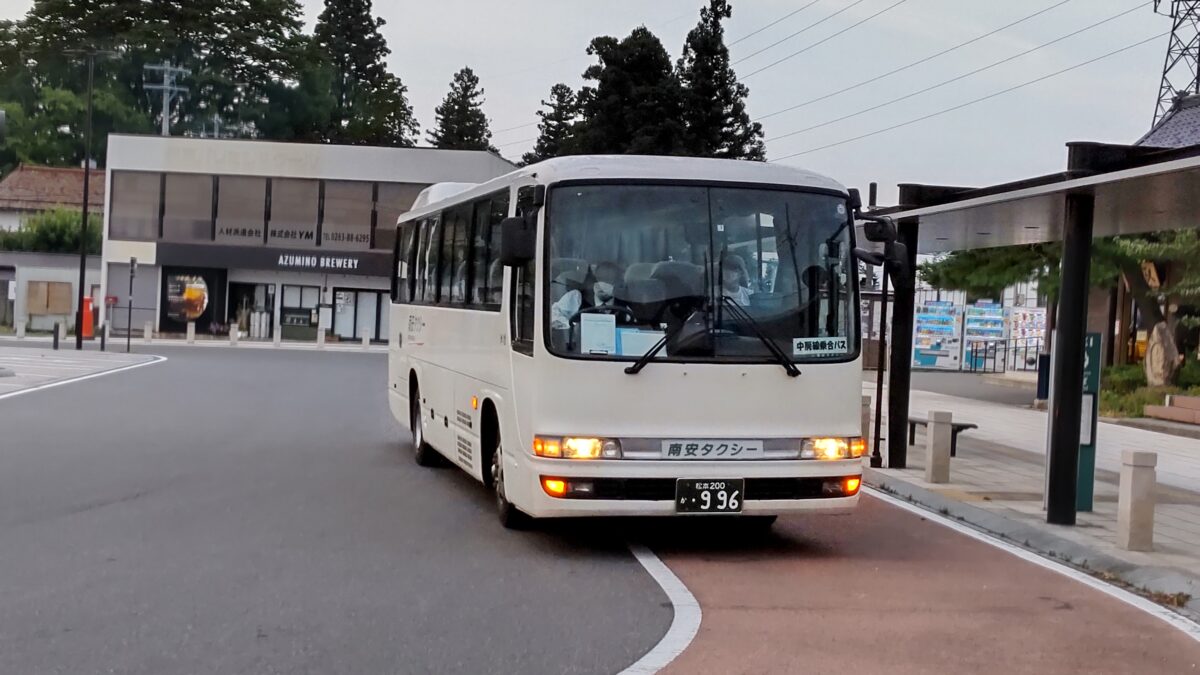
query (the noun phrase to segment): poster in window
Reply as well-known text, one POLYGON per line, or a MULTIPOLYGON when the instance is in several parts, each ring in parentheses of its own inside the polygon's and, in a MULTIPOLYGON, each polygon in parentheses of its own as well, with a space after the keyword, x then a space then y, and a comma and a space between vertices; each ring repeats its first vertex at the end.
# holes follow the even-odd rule
POLYGON ((168 277, 167 284, 167 315, 171 320, 184 324, 199 319, 207 309, 210 301, 208 286, 204 278, 200 275, 186 274, 173 274, 168 277))

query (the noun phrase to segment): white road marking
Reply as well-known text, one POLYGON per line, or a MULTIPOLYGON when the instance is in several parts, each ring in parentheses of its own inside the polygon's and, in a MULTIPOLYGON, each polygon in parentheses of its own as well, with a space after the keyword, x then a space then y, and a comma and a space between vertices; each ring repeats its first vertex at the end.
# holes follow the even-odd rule
POLYGON ((946 527, 1002 550, 1024 560, 1060 574, 1092 588, 1163 621, 1200 643, 1200 625, 1185 617, 1132 592, 1105 582, 1070 566, 1050 559, 991 536, 964 524, 918 506, 868 486, 865 490, 876 498, 946 527))
POLYGON ((159 356, 150 356, 151 360, 113 368, 85 375, 67 378, 47 383, 31 386, 17 391, 0 394, 0 400, 77 382, 125 371, 167 361, 167 357, 159 356))
POLYGON ((622 671, 620 675, 651 675, 663 669, 688 647, 697 633, 701 622, 701 609, 695 597, 671 570, 648 548, 639 544, 630 544, 629 547, 633 555, 666 594, 673 608, 673 619, 668 631, 656 645, 636 662, 622 671))

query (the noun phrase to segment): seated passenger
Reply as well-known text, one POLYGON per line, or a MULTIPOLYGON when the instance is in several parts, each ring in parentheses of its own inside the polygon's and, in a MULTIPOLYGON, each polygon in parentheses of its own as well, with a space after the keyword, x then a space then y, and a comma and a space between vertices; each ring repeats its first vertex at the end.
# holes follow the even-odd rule
POLYGON ((750 306, 750 296, 754 293, 750 287, 750 280, 745 261, 739 255, 727 255, 724 259, 724 263, 722 273, 722 294, 741 306, 750 306))
POLYGON ((613 306, 615 286, 623 279, 623 271, 617 264, 605 261, 597 264, 589 276, 592 280, 591 291, 585 294, 583 289, 571 289, 551 306, 551 328, 564 329, 570 328, 571 319, 582 309, 594 307, 613 306))

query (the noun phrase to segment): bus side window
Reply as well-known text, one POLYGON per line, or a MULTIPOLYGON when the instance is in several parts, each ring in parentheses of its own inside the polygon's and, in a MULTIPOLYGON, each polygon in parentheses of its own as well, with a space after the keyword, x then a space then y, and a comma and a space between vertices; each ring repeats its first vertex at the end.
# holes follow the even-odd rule
POLYGON ((423 252, 425 260, 421 283, 422 289, 422 301, 426 304, 436 304, 439 280, 438 273, 439 250, 441 243, 441 214, 428 218, 427 235, 423 252))
POLYGON ((400 303, 407 302, 407 279, 409 271, 408 260, 408 249, 411 244, 412 223, 406 223, 398 227, 393 253, 393 274, 391 288, 391 299, 393 303, 400 303))
MULTIPOLYGON (((533 355, 534 331, 534 305, 537 274, 536 260, 532 260, 519 267, 513 268, 514 285, 512 295, 512 348, 516 351, 529 355, 533 355)), ((534 195, 534 186, 525 186, 517 189, 516 215, 521 216, 533 213, 534 195)))

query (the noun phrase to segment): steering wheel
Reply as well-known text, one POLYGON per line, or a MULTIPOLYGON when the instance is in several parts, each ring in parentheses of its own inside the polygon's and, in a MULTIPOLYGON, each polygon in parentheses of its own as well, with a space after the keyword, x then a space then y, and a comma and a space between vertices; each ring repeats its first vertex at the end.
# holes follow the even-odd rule
POLYGON ((607 312, 622 313, 631 319, 636 321, 636 317, 631 309, 622 305, 601 305, 597 306, 582 308, 574 313, 569 319, 570 324, 576 323, 581 315, 587 313, 596 313, 607 312))

